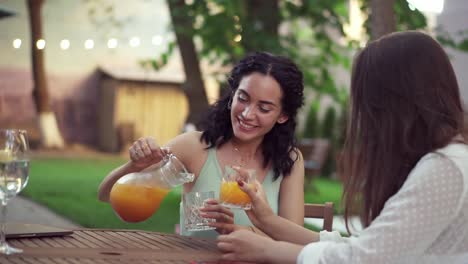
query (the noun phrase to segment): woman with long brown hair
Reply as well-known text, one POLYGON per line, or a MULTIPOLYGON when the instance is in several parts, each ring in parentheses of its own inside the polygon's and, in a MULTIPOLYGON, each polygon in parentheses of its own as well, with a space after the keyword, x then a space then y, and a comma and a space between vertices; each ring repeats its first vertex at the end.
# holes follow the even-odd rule
POLYGON ((429 36, 419 32, 410 31, 390 34, 370 43, 357 55, 353 68, 351 87, 351 110, 345 146, 340 168, 344 179, 344 199, 346 224, 350 214, 359 214, 364 228, 358 235, 344 238, 337 232, 312 232, 274 215, 264 201, 261 187, 256 185, 257 191, 239 181, 243 189, 253 199, 253 208, 248 214, 253 224, 275 240, 255 235, 251 232, 239 231, 219 237, 218 247, 225 252, 223 259, 278 263, 433 263, 459 263, 468 260, 468 148, 464 131, 464 113, 456 78, 448 57, 440 45, 429 36))

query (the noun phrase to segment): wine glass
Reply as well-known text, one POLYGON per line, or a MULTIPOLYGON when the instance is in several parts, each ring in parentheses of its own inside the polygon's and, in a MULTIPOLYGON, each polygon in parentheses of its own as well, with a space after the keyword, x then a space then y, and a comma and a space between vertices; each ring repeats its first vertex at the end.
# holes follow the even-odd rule
POLYGON ((12 247, 6 243, 5 228, 7 205, 8 201, 19 193, 27 184, 29 173, 29 146, 26 131, 14 129, 0 129, 0 198, 1 204, 0 253, 7 254, 7 255, 21 252, 23 250, 12 247))

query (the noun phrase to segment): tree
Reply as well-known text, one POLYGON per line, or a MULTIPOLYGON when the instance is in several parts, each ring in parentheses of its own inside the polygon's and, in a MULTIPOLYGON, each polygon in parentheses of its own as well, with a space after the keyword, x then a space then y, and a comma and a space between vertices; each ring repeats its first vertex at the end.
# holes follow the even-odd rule
MULTIPOLYGON (((320 100, 321 95, 327 94, 340 103, 347 94, 337 87, 329 66, 338 65, 349 67, 348 47, 338 44, 336 39, 343 35, 343 25, 347 17, 346 0, 294 1, 280 1, 248 0, 228 1, 206 0, 189 1, 179 0, 167 0, 169 7, 178 46, 180 51, 187 80, 185 87, 190 99, 190 113, 188 121, 194 122, 208 106, 204 89, 202 74, 199 67, 198 58, 206 60, 211 63, 226 66, 220 71, 214 74, 222 84, 225 80, 226 69, 248 53, 254 51, 265 51, 287 56, 294 60, 303 71, 306 86, 316 92, 316 100, 320 100), (287 29, 280 33, 283 24, 287 29), (198 40, 198 45, 194 45, 194 39, 198 40)), ((160 57, 140 62, 145 66, 150 66, 157 70, 164 66, 172 52, 172 47, 175 43, 170 43, 168 52, 163 53, 160 57)))
POLYGON ((189 105, 189 114, 185 123, 190 123, 197 124, 201 118, 201 114, 209 107, 202 75, 200 68, 198 56, 192 36, 189 34, 184 34, 184 29, 191 28, 193 23, 192 17, 182 13, 180 7, 185 5, 185 0, 170 0, 168 1, 171 18, 173 23, 177 41, 181 55, 186 79, 184 86, 184 90, 187 96, 191 99, 189 105))
MULTIPOLYGON (((278 1, 264 1, 258 0, 225 2, 224 6, 229 6, 227 10, 231 14, 227 17, 221 17, 226 14, 212 14, 209 5, 216 1, 195 1, 192 5, 188 5, 182 0, 167 0, 178 47, 180 51, 186 77, 185 91, 190 99, 189 114, 187 122, 197 124, 201 116, 209 107, 199 63, 199 55, 205 59, 217 52, 217 59, 224 57, 221 64, 225 65, 235 62, 248 52, 258 50, 260 45, 262 50, 277 51, 279 46, 278 34, 279 18, 278 1), (214 25, 206 31, 202 28, 196 28, 196 20, 202 18, 208 23, 214 25), (239 35, 243 27, 248 28, 254 24, 257 32, 250 34, 239 35), (201 50, 197 51, 194 41, 195 36, 202 39, 201 50), (236 14, 237 10, 244 14, 246 19, 240 22, 236 14), (230 32, 224 31, 226 25, 234 26, 230 32), (229 47, 234 49, 228 51, 229 47)), ((171 48, 159 58, 143 61, 143 65, 150 65, 156 69, 161 68, 167 61, 172 52, 171 48)))
POLYGON ((424 15, 419 10, 410 10, 407 0, 361 0, 361 9, 369 15, 364 25, 368 36, 372 39, 376 39, 386 34, 397 31, 424 29, 427 27, 427 21, 424 15))
POLYGON ((246 53, 252 52, 258 50, 258 48, 264 46, 263 48, 272 52, 279 51, 280 47, 279 38, 279 28, 281 21, 279 1, 250 0, 246 2, 246 7, 245 18, 242 22, 243 28, 247 28, 252 26, 258 28, 257 32, 253 32, 255 34, 247 34, 252 32, 247 30, 246 30, 242 37, 241 43, 246 53), (268 39, 270 41, 263 43, 262 38, 258 34, 260 32, 269 36, 268 39))
MULTIPOLYGON (((337 43, 336 38, 343 34, 342 26, 347 16, 345 0, 297 1, 272 1, 250 0, 228 1, 201 0, 199 1, 179 1, 179 5, 170 4, 171 13, 183 14, 193 21, 192 26, 184 23, 181 33, 200 40, 200 45, 197 46, 200 58, 223 65, 223 70, 229 67, 249 52, 260 50, 290 57, 299 64, 305 75, 305 85, 317 92, 317 99, 322 94, 328 94, 338 101, 342 95, 332 77, 330 66, 340 64, 349 67, 348 48, 337 43), (285 26, 286 30, 281 30, 281 26, 285 26)), ((219 79, 222 83, 225 72, 220 71, 219 79)), ((174 26, 177 32, 178 25, 174 19, 174 26)), ((152 63, 158 67, 161 63, 152 63)), ((152 62, 158 62, 157 58, 152 62)))
POLYGON ((382 36, 395 31, 396 29, 396 22, 394 8, 395 0, 371 0, 371 25, 372 23, 371 30, 371 38, 376 39, 382 36))
POLYGON ((41 11, 44 1, 42 0, 27 0, 27 4, 29 16, 31 39, 31 49, 32 69, 34 85, 33 88, 33 99, 35 103, 37 113, 39 117, 39 125, 41 136, 41 144, 45 147, 63 147, 64 145, 63 139, 58 128, 57 122, 55 114, 51 109, 46 77, 44 62, 44 49, 36 49, 36 42, 42 38, 42 24, 41 11))

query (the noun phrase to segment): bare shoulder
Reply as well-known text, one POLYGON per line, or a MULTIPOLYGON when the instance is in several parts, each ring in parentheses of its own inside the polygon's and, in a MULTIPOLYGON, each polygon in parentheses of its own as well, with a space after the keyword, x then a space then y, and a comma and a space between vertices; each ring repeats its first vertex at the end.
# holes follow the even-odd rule
POLYGON ((192 161, 200 159, 205 160, 206 150, 207 145, 200 140, 202 133, 198 131, 190 131, 192 132, 187 132, 179 135, 170 141, 166 146, 180 159, 184 161, 192 161))
POLYGON ((297 161, 304 163, 303 162, 303 156, 300 150, 298 150, 300 149, 296 147, 290 152, 290 156, 295 162, 296 160, 295 165, 297 165, 297 161))
POLYGON ((170 148, 173 151, 193 149, 201 149, 206 148, 206 144, 200 140, 201 138, 202 133, 198 131, 190 131, 192 132, 187 132, 179 135, 174 138, 171 141, 170 140, 166 146, 170 148))

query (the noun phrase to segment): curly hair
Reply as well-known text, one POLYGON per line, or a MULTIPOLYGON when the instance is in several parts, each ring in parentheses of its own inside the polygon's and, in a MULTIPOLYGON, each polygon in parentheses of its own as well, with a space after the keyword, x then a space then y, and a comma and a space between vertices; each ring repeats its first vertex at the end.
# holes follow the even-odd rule
POLYGON ((291 172, 294 163, 298 158, 295 134, 297 112, 304 103, 303 87, 303 74, 291 60, 285 57, 273 55, 265 52, 256 52, 246 56, 235 65, 230 74, 228 81, 230 90, 215 103, 210 108, 206 116, 200 125, 202 132, 201 140, 208 144, 207 148, 218 147, 230 140, 233 136, 229 106, 242 78, 253 73, 260 73, 267 76, 270 76, 278 82, 282 90, 283 95, 281 99, 282 109, 283 113, 288 116, 288 120, 283 124, 276 123, 274 126, 265 136, 262 143, 263 165, 264 169, 271 161, 273 166, 275 181, 282 174, 287 177, 291 172))

